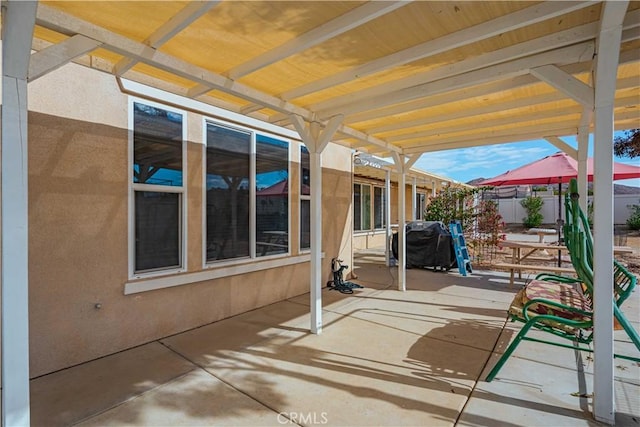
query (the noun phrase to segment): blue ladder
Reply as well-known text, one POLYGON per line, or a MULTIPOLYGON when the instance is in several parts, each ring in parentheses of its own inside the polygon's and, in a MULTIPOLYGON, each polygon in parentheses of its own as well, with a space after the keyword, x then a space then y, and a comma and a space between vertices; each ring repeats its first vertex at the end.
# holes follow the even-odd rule
POLYGON ((452 221, 449 225, 450 233, 451 233, 454 245, 454 250, 459 271, 462 276, 467 276, 467 272, 472 273, 472 268, 469 255, 464 236, 462 232, 462 227, 459 221, 452 221))

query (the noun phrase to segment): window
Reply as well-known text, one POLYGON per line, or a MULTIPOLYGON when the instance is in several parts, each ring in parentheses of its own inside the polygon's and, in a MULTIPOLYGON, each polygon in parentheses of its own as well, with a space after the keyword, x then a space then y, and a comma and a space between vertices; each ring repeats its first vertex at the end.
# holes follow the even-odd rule
POLYGON ((262 135, 256 135, 256 256, 263 256, 288 252, 289 232, 289 208, 288 143, 262 135))
POLYGON ((374 187, 374 229, 380 229, 384 228, 385 224, 385 192, 383 188, 379 187, 374 187))
POLYGON ((426 195, 421 193, 417 193, 416 196, 416 213, 415 218, 418 220, 423 220, 424 216, 424 212, 426 208, 426 195))
POLYGON ((371 227, 371 185, 362 185, 361 194, 361 212, 362 230, 369 230, 371 227))
POLYGON ((354 231, 366 231, 374 229, 381 229, 385 227, 385 188, 373 186, 368 184, 354 183, 354 231))
POLYGON ((206 122, 206 211, 205 215, 206 239, 205 246, 207 262, 248 258, 254 253, 256 257, 289 253, 289 164, 288 143, 271 137, 214 123, 206 122))
POLYGON ((301 158, 300 165, 301 169, 300 190, 300 249, 310 249, 310 166, 310 161, 309 152, 306 147, 302 146, 300 154, 301 158))
POLYGON ((206 261, 212 261, 246 257, 250 257, 250 196, 249 192, 250 184, 250 164, 251 134, 210 123, 206 123, 206 133, 206 261))
POLYGON ((354 230, 357 231, 362 230, 361 209, 362 200, 361 193, 362 184, 355 183, 354 186, 354 200, 353 204, 354 208, 354 230))
POLYGON ((134 274, 180 268, 184 265, 183 254, 184 219, 183 204, 184 189, 183 184, 183 162, 184 138, 183 115, 178 112, 134 101, 132 105, 132 161, 132 190, 133 240, 132 244, 133 260, 132 270, 134 274))

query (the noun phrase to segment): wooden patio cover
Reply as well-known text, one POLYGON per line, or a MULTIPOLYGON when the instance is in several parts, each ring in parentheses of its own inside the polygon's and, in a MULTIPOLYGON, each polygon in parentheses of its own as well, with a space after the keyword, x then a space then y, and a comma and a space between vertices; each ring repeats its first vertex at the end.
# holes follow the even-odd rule
MULTIPOLYGON (((72 56, 78 63, 276 124, 290 126, 291 113, 307 121, 324 122, 337 115, 344 117, 332 141, 369 153, 387 157, 393 152, 407 156, 446 149, 576 135, 586 106, 593 105, 592 75, 602 12, 602 2, 574 1, 563 2, 495 1, 232 1, 181 2, 119 1, 42 1, 38 6, 33 48, 43 54, 29 66, 30 81, 72 56)), ((640 2, 630 2, 624 19, 615 100, 615 129, 639 128, 640 34, 640 2)))
MULTIPOLYGON (((611 287, 613 247, 611 193, 613 131, 640 127, 640 2, 531 1, 228 1, 40 1, 35 9, 31 2, 3 1, 2 186, 2 310, 3 320, 3 425, 28 425, 28 265, 26 145, 26 84, 71 61, 101 71, 296 130, 310 151, 311 181, 321 184, 321 152, 329 141, 378 156, 392 156, 398 170, 399 186, 404 187, 405 171, 425 152, 544 138, 577 159, 586 175, 587 136, 593 132, 596 176, 595 195, 595 313, 594 415, 599 421, 614 422, 611 287), (560 137, 578 135, 579 149, 572 148, 560 137)), ((314 184, 312 198, 311 264, 312 328, 321 326, 320 243, 320 186, 314 184)), ((404 268, 399 268, 399 283, 404 287, 404 268)))

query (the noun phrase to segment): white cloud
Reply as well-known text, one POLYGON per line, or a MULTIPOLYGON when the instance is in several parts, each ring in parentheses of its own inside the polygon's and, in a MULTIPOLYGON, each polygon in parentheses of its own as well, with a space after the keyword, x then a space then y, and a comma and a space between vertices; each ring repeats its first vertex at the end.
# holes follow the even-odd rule
POLYGON ((554 147, 534 146, 527 144, 505 144, 501 145, 481 146, 470 148, 427 153, 423 154, 416 164, 418 168, 431 172, 463 181, 468 179, 456 177, 456 175, 473 175, 473 177, 492 177, 540 158, 556 151, 554 147))

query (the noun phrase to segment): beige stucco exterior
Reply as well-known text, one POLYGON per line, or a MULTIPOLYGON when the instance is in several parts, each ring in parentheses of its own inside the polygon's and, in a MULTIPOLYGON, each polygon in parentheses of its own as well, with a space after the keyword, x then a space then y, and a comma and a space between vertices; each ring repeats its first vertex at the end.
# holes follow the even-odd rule
MULTIPOLYGON (((124 291, 126 283, 137 282, 129 277, 128 97, 120 92, 113 77, 70 64, 29 85, 29 186, 30 376, 38 376, 231 316, 309 291, 309 261, 289 265, 126 295, 124 291)), ((338 256, 350 262, 352 250, 352 199, 351 156, 348 149, 330 143, 323 155, 323 277, 329 279, 331 257, 338 256)), ((188 110, 186 123, 188 133, 186 179, 186 245, 187 259, 185 277, 192 273, 215 270, 215 266, 203 267, 203 114, 188 110)), ((299 164, 291 161, 290 255, 282 260, 298 256, 299 204, 299 164)), ((289 149, 299 150, 299 142, 293 141, 289 149)), ((244 263, 254 265, 266 261, 255 259, 244 263)))

